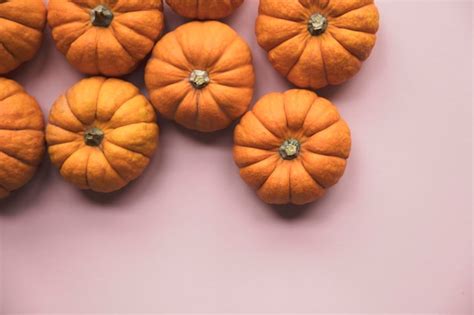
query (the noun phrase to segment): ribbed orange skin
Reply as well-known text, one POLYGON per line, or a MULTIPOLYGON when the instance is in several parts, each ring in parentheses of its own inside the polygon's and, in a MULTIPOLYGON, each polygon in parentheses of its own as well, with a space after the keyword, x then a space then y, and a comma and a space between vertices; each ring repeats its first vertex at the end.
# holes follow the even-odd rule
POLYGON ((376 42, 376 36, 379 26, 379 14, 373 0, 260 0, 259 15, 256 22, 256 33, 258 42, 262 48, 268 52, 268 58, 277 71, 298 87, 303 88, 319 89, 329 85, 337 85, 347 81, 359 72, 363 62, 368 58, 376 42), (318 36, 313 36, 308 30, 308 22, 315 13, 320 13, 328 19, 328 26, 325 32, 318 36))
POLYGON ((132 72, 143 59, 149 54, 164 28, 163 2, 160 0, 49 0, 48 7, 48 23, 52 31, 52 35, 57 47, 66 57, 69 62, 80 72, 91 75, 121 76, 132 72), (106 5, 113 12, 114 18, 108 27, 94 26, 91 22, 91 10, 101 4, 106 5))
POLYGON ((124 187, 131 181, 139 177, 149 163, 158 145, 159 128, 156 122, 156 117, 153 107, 134 85, 118 79, 107 79, 100 76, 82 80, 73 86, 52 105, 46 132, 46 138, 48 145, 48 150, 52 163, 59 168, 61 175, 67 180, 81 189, 107 193, 115 191, 124 187), (84 134, 93 127, 102 129, 105 134, 100 146, 91 146, 86 144, 84 134))
POLYGON ((44 156, 45 147, 44 138, 44 126, 43 115, 39 106, 35 99, 26 93, 20 85, 14 81, 3 78, 0 78, 0 199, 7 197, 11 192, 20 188, 28 182, 32 178, 36 171, 44 156))
POLYGON ((234 133, 234 159, 240 170, 241 177, 251 187, 257 191, 258 195, 264 202, 277 205, 288 204, 303 205, 314 201, 324 196, 327 189, 337 183, 344 173, 351 148, 351 131, 332 103, 307 90, 291 90, 284 93, 272 93, 265 96, 241 120, 234 133), (280 147, 287 139, 296 139, 302 145, 299 154, 295 159, 290 160, 284 159, 280 153, 280 147))
POLYGON ((166 0, 167 3, 175 12, 184 17, 192 19, 207 20, 220 19, 228 16, 232 14, 237 8, 241 6, 244 0, 166 0))
POLYGON ((46 20, 46 9, 42 0, 9 0, 8 2, 0 1, 0 74, 5 74, 15 69, 25 62, 30 60, 35 56, 41 45, 43 37, 43 31, 46 20))
POLYGON ((247 43, 230 27, 220 22, 214 21, 201 22, 195 21, 181 26, 174 31, 167 34, 158 42, 148 63, 145 72, 145 81, 152 103, 162 116, 175 121, 186 128, 203 132, 212 132, 226 128, 247 111, 253 96, 254 91, 255 77, 251 51, 247 43), (209 73, 210 83, 202 89, 197 89, 188 81, 192 70, 204 70, 209 73))

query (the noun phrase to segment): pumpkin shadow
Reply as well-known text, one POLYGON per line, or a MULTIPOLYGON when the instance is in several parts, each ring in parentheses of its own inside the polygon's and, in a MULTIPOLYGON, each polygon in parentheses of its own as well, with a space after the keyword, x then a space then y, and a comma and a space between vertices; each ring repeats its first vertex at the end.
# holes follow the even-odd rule
POLYGON ((31 209, 31 207, 26 207, 36 201, 41 194, 45 192, 44 186, 50 175, 52 166, 49 160, 45 157, 43 162, 38 169, 31 181, 21 188, 13 192, 7 197, 0 201, 0 217, 14 217, 20 215, 26 211, 26 209, 31 209))
POLYGON ((336 98, 336 96, 340 95, 345 90, 350 88, 351 82, 351 80, 340 85, 330 85, 323 88, 315 91, 318 95, 331 101, 336 98))
POLYGON ((4 218, 14 217, 24 213, 25 209, 22 204, 33 202, 31 195, 25 192, 30 189, 30 183, 25 186, 17 191, 13 192, 7 197, 3 200, 0 201, 0 217, 6 217, 4 218))
POLYGON ((115 207, 115 206, 127 204, 131 199, 132 201, 136 200, 138 191, 140 191, 139 187, 143 187, 144 183, 141 183, 143 174, 140 177, 134 180, 121 189, 120 190, 108 193, 103 193, 97 192, 90 190, 79 190, 78 192, 90 202, 102 206, 104 206, 100 208, 107 211, 116 210, 126 210, 126 207, 115 207))
POLYGON ((295 222, 299 220, 303 220, 310 219, 319 221, 323 221, 333 214, 333 207, 331 207, 331 202, 333 202, 331 195, 331 191, 328 191, 325 196, 321 199, 311 203, 304 205, 294 205, 290 204, 286 205, 267 205, 268 209, 275 214, 275 216, 283 220, 290 222, 295 222))
MULTIPOLYGON (((113 192, 109 193, 102 193, 96 192, 89 190, 81 190, 80 193, 93 203, 101 205, 110 205, 119 204, 123 198, 126 198, 127 192, 135 183, 135 182, 130 183, 130 184, 118 191, 113 192)), ((105 209, 110 209, 108 208, 102 208, 105 209)))
POLYGON ((302 219, 306 217, 313 211, 315 207, 315 203, 312 203, 304 205, 284 204, 286 205, 276 205, 268 204, 261 200, 252 188, 246 185, 246 190, 248 194, 249 198, 251 198, 258 204, 263 206, 259 209, 263 209, 271 213, 278 218, 289 222, 298 220, 302 219))
POLYGON ((127 81, 133 84, 138 88, 140 89, 141 93, 147 97, 149 99, 146 88, 145 87, 145 81, 144 77, 145 69, 148 59, 151 55, 152 54, 150 54, 146 56, 144 60, 143 60, 138 63, 136 68, 130 73, 121 77, 120 79, 127 81))
POLYGON ((181 16, 176 13, 167 5, 165 5, 164 8, 164 13, 166 17, 165 23, 165 27, 162 36, 168 33, 169 32, 173 31, 178 27, 184 24, 192 21, 192 19, 189 19, 181 16))
POLYGON ((304 205, 300 206, 294 205, 273 205, 269 206, 271 211, 277 216, 282 219, 288 221, 294 221, 305 218, 313 207, 311 206, 313 205, 304 205))
POLYGON ((187 138, 205 145, 211 145, 216 146, 227 147, 231 149, 233 145, 233 131, 238 121, 234 122, 232 125, 225 129, 218 131, 210 133, 205 133, 193 130, 188 129, 174 122, 169 121, 165 120, 162 120, 158 123, 165 129, 170 128, 174 128, 179 134, 184 136, 187 138))

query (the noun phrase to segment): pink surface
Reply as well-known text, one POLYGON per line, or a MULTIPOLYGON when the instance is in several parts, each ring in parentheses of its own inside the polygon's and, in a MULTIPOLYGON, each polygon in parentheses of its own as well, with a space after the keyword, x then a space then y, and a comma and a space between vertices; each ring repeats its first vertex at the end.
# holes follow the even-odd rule
MULTIPOLYGON (((322 202, 303 208, 265 206, 240 179, 231 154, 232 130, 206 136, 190 132, 162 120, 161 150, 143 177, 122 192, 107 196, 80 192, 63 181, 55 168, 46 161, 30 185, 0 204, 1 252, 1 313, 67 313, 288 312, 411 313, 470 314, 472 310, 471 264, 472 214, 472 3, 468 1, 379 1, 382 23, 377 47, 359 75, 345 85, 319 91, 338 105, 353 131, 354 149, 346 175, 322 202)), ((11 75, 39 100, 45 115, 58 95, 81 78, 55 49, 49 34, 37 59, 11 75)), ((283 91, 291 87, 271 67, 255 40, 253 29, 258 1, 249 0, 228 22, 252 45, 258 75, 257 98, 271 91, 283 91)), ((168 27, 172 29, 184 21, 168 11, 168 27)), ((143 68, 127 78, 143 87, 143 68)))

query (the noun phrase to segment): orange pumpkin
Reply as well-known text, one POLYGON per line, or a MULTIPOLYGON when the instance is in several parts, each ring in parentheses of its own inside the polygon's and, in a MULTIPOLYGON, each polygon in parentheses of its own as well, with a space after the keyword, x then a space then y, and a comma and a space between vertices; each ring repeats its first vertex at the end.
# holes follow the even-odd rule
POLYGON ((118 79, 108 79, 100 77, 93 77, 79 82, 58 98, 51 110, 46 131, 46 139, 49 146, 48 150, 52 163, 58 167, 62 176, 67 180, 82 189, 90 189, 97 192, 111 192, 121 189, 141 174, 148 164, 156 148, 159 131, 153 107, 134 85, 118 79))
POLYGON ((339 85, 352 77, 360 70, 363 61, 368 58, 376 41, 376 35, 379 25, 379 14, 373 0, 260 0, 259 14, 256 24, 256 31, 258 43, 268 52, 268 58, 277 71, 298 87, 318 89, 330 85, 339 85))
POLYGON ((44 124, 42 112, 35 99, 26 93, 18 83, 4 78, 0 78, 0 199, 6 197, 13 191, 18 189, 27 183, 32 177, 36 171, 43 157, 45 148, 44 139, 44 124))
POLYGON ((178 14, 187 18, 194 19, 204 20, 215 19, 220 19, 228 16, 232 14, 245 0, 167 0, 168 5, 178 14))
POLYGON ((314 93, 306 90, 291 90, 284 93, 274 93, 264 96, 256 105, 253 110, 247 113, 236 128, 234 138, 234 159, 240 169, 240 173, 245 182, 257 191, 260 198, 270 204, 286 204, 291 203, 299 205, 315 201, 324 195, 326 190, 337 183, 344 173, 351 148, 351 140, 350 129, 340 116, 336 107, 327 100, 318 96, 314 93))
POLYGON ((32 59, 40 48, 43 36, 43 30, 46 20, 46 8, 41 0, 0 0, 0 74, 5 74, 15 69, 23 63, 32 59))
POLYGON ((161 115, 178 123, 190 129, 206 132, 216 131, 227 127, 247 110, 253 96, 255 78, 251 52, 245 41, 233 30, 228 26, 222 23, 214 21, 207 22, 193 22, 186 24, 167 34, 157 43, 145 72, 145 80, 152 102, 161 115))
POLYGON ((52 35, 57 47, 66 57, 69 62, 82 73, 94 75, 100 74, 108 76, 121 76, 129 73, 135 69, 140 61, 151 51, 155 42, 161 33, 164 27, 163 5, 162 0, 65 0, 50 0, 48 6, 48 22, 52 30, 52 35))

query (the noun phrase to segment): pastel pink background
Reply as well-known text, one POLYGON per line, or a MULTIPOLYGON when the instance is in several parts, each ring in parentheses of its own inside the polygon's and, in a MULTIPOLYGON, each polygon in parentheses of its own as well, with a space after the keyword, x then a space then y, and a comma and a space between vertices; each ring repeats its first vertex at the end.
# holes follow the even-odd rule
MULTIPOLYGON (((1 314, 24 313, 177 313, 181 312, 212 313, 300 313, 417 313, 470 314, 472 310, 472 16, 473 4, 469 1, 387 1, 379 0, 382 21, 378 44, 359 75, 343 86, 324 89, 319 93, 336 103, 353 130, 353 152, 346 175, 324 200, 303 208, 265 206, 240 179, 231 155, 232 129, 206 136, 187 131, 161 119, 161 150, 143 177, 121 192, 106 196, 82 192, 65 183, 46 159, 32 183, 0 204, 1 254, 1 314)), ((11 75, 37 98, 46 114, 57 96, 82 77, 55 50, 48 31, 42 50, 36 59, 11 75)), ((271 91, 283 91, 292 87, 274 71, 256 42, 253 30, 257 9, 257 0, 247 0, 244 6, 227 22, 248 40, 253 49, 258 78, 256 99, 271 91)), ((167 10, 168 29, 173 29, 184 21, 167 10)), ((143 87, 143 68, 127 78, 143 87)))

